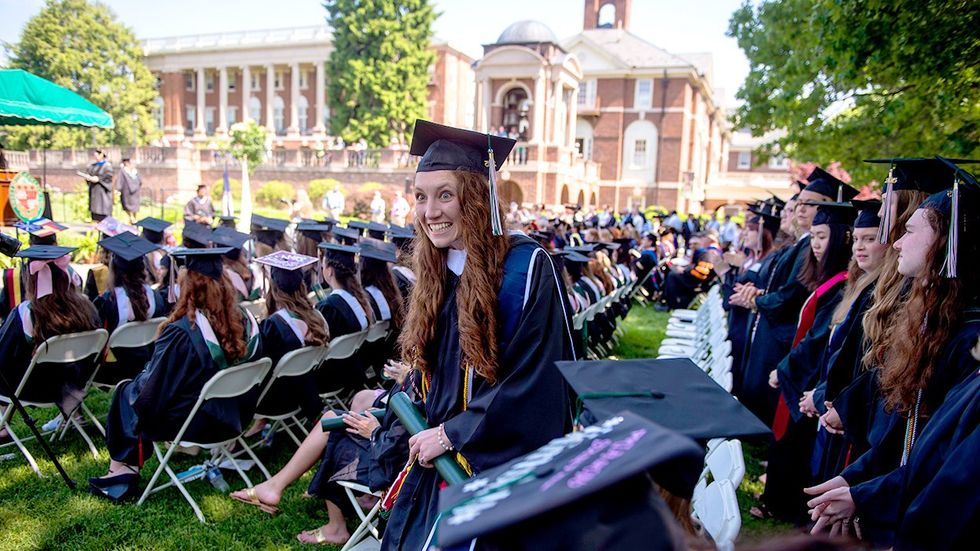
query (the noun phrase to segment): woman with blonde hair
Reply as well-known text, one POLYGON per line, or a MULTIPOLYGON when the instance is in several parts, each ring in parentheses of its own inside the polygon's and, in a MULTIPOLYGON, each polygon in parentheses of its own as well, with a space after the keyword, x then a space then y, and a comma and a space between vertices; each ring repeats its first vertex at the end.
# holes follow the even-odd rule
POLYGON ((503 235, 504 214, 495 192, 496 170, 516 141, 417 120, 410 153, 421 156, 415 179, 416 219, 415 269, 418 279, 412 291, 406 323, 400 338, 403 359, 419 372, 422 406, 430 427, 410 438, 409 464, 395 501, 382 543, 382 549, 422 549, 432 541, 438 510, 438 492, 442 483, 431 462, 446 453, 470 472, 480 472, 521 456, 564 434, 570 427, 567 389, 554 361, 574 359, 568 304, 562 284, 547 252, 524 234, 503 235))

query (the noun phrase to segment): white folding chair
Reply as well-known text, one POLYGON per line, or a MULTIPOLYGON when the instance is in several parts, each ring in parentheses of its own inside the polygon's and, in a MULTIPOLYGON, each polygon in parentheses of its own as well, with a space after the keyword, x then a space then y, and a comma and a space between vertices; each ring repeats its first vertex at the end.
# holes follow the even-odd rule
POLYGON ((206 521, 198 505, 169 465, 169 461, 178 447, 198 447, 209 450, 229 461, 249 488, 253 485, 228 450, 229 444, 236 442, 243 447, 252 460, 259 464, 259 460, 251 450, 246 446, 241 434, 234 437, 215 442, 194 442, 182 440, 202 406, 210 400, 240 397, 262 383, 272 367, 270 358, 263 358, 256 361, 245 363, 224 369, 215 374, 203 387, 198 398, 185 421, 175 437, 169 444, 165 453, 161 451, 160 443, 153 442, 153 449, 160 463, 146 487, 137 504, 142 505, 151 493, 157 492, 175 485, 191 506, 201 523, 206 521), (167 473, 171 481, 159 486, 154 486, 163 472, 167 473))
POLYGON ((705 463, 714 481, 727 480, 736 488, 740 485, 745 473, 745 464, 740 440, 726 440, 708 453, 705 459, 705 463))
POLYGON ((349 481, 336 481, 343 488, 354 510, 360 519, 360 524, 340 551, 349 551, 370 533, 375 539, 380 540, 380 535, 377 527, 378 523, 377 517, 381 506, 384 493, 380 491, 376 492, 370 490, 367 486, 349 481), (365 512, 358 502, 354 492, 375 496, 378 500, 369 511, 365 512))
MULTIPOLYGON (((139 349, 153 344, 157 337, 160 325, 166 321, 166 317, 157 317, 142 321, 128 322, 118 326, 109 336, 107 346, 114 356, 119 349, 139 349)), ((93 386, 110 392, 114 389, 115 385, 94 382, 93 386)), ((115 362, 103 362, 99 369, 100 373, 115 362)))
MULTIPOLYGON (((328 362, 331 360, 337 360, 346 359, 354 355, 365 341, 370 330, 366 329, 358 332, 340 336, 333 338, 329 344, 327 353, 322 363, 328 362)), ((344 398, 345 389, 339 389, 319 394, 327 406, 334 409, 347 410, 344 398)))
POLYGON ((241 306, 251 313, 256 320, 260 321, 267 317, 267 308, 265 299, 258 299, 254 301, 244 301, 240 303, 241 306))
POLYGON ((384 340, 388 335, 390 327, 390 320, 381 320, 369 326, 367 332, 368 330, 365 340, 367 342, 374 342, 384 340))
MULTIPOLYGON (((25 407, 36 407, 41 408, 58 407, 67 427, 69 423, 83 438, 95 458, 99 457, 98 450, 74 414, 75 408, 71 411, 64 411, 54 402, 33 401, 21 398, 21 394, 31 378, 45 376, 40 371, 35 374, 35 369, 37 365, 65 364, 90 361, 96 362, 103 351, 108 338, 108 333, 104 328, 95 330, 56 336, 43 341, 36 349, 29 365, 13 393, 25 407)), ((6 428, 13 441, 37 475, 41 476, 37 463, 25 446, 23 441, 15 434, 10 422, 14 413, 11 397, 0 394, 0 404, 7 404, 0 422, 0 430, 6 428)), ((91 383, 91 376, 82 392, 86 392, 91 383)))
POLYGON ((707 532, 712 536, 717 548, 721 551, 728 551, 734 548, 734 542, 738 535, 741 527, 741 520, 735 490, 730 481, 726 480, 719 480, 708 484, 700 498, 692 504, 696 518, 701 522, 707 532))
MULTIPOLYGON (((301 408, 297 406, 286 412, 273 412, 263 405, 263 399, 277 380, 303 376, 315 369, 327 355, 327 348, 309 346, 294 350, 286 354, 279 360, 267 385, 260 396, 255 414, 255 418, 263 418, 273 422, 269 430, 276 431, 281 427, 287 433, 297 446, 301 445, 302 439, 295 434, 289 424, 297 428, 304 437, 309 434, 306 428, 300 421, 297 415, 301 412, 301 408)), ((268 473, 265 468, 259 464, 264 473, 268 473)))

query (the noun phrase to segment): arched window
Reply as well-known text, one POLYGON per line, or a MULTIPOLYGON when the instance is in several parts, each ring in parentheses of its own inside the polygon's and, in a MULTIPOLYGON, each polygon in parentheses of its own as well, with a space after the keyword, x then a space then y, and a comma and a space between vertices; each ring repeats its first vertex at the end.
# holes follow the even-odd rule
POLYGON ((249 117, 252 120, 260 124, 262 119, 261 115, 262 109, 261 101, 255 96, 251 96, 248 103, 249 117))
POLYGON ((515 88, 505 93, 503 104, 503 110, 501 124, 508 133, 516 132, 521 140, 527 140, 530 134, 528 116, 530 104, 527 92, 521 88, 515 88))
POLYGON ((561 189, 560 199, 559 203, 562 205, 568 204, 569 200, 569 189, 567 185, 563 185, 561 189))
POLYGON ((624 133, 623 150, 622 159, 624 176, 638 179, 652 184, 656 162, 657 128, 653 123, 647 120, 637 120, 630 124, 624 133))
POLYGON ((308 101, 305 96, 301 95, 299 98, 297 106, 298 116, 298 125, 300 133, 304 134, 309 130, 308 119, 308 101))
POLYGON ((284 102, 281 96, 276 95, 273 100, 273 119, 275 132, 280 135, 285 134, 285 125, 284 102))
POLYGON ((598 16, 598 21, 597 28, 614 28, 616 19, 616 7, 611 3, 607 3, 600 8, 598 16))

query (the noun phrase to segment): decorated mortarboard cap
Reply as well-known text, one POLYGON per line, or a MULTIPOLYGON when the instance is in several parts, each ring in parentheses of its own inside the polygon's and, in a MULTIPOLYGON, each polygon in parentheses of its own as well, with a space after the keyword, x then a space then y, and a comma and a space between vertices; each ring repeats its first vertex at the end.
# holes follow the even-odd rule
POLYGON ((183 238, 183 244, 185 248, 204 248, 208 247, 211 240, 212 230, 207 226, 194 222, 188 221, 185 225, 182 236, 183 238))
POLYGON ((954 161, 937 156, 952 172, 947 189, 940 191, 929 196, 918 207, 937 210, 948 220, 949 226, 947 239, 946 256, 942 273, 949 278, 957 278, 964 267, 976 262, 976 258, 980 253, 980 192, 980 185, 974 175, 958 166, 954 161))
POLYGON ((136 226, 142 228, 142 236, 153 243, 162 243, 165 230, 170 227, 172 223, 158 218, 150 217, 146 217, 136 222, 136 226))
POLYGON ((854 228, 879 228, 881 223, 878 213, 881 208, 882 204, 881 200, 874 199, 870 200, 852 200, 851 204, 859 211, 854 223, 854 228))
POLYGON ((704 449, 688 438, 625 410, 595 425, 553 440, 529 454, 480 473, 466 482, 449 486, 440 492, 438 524, 434 544, 444 548, 464 545, 476 538, 489 549, 527 550, 588 549, 679 549, 685 547, 683 532, 659 494, 655 484, 680 497, 690 497, 703 467, 704 449))
POLYGON ((160 248, 160 246, 129 232, 124 232, 99 241, 98 245, 109 251, 113 256, 112 262, 127 268, 133 262, 141 259, 146 255, 160 248))
POLYGON ((34 238, 45 238, 67 229, 67 226, 60 224, 46 218, 41 218, 30 222, 18 221, 14 223, 14 227, 24 231, 34 238))
POLYGON ((288 293, 293 293, 300 289, 304 281, 303 268, 315 264, 317 259, 310 256, 284 251, 277 251, 268 255, 254 259, 258 263, 270 267, 270 277, 278 288, 288 293))
POLYGON ((111 237, 119 234, 125 232, 136 234, 139 230, 134 226, 122 222, 110 216, 108 216, 101 221, 94 227, 105 237, 111 237))
POLYGON ((557 367, 578 396, 578 418, 580 423, 587 425, 612 416, 625 409, 699 441, 704 441, 714 438, 733 438, 769 434, 770 429, 688 358, 662 359, 577 361, 556 361, 557 367))
POLYGON ((55 260, 73 252, 78 249, 75 248, 47 245, 35 245, 17 252, 14 256, 21 258, 26 258, 30 260, 55 260))
POLYGON ((835 224, 852 226, 855 220, 856 214, 856 208, 849 202, 817 202, 812 204, 818 207, 811 224, 813 226, 828 224, 835 224))
POLYGON ((387 243, 373 239, 364 239, 359 244, 359 252, 362 258, 366 258, 386 262, 396 262, 396 246, 392 243, 387 243))
POLYGON ((329 261, 334 261, 343 263, 351 267, 355 266, 354 256, 359 252, 359 247, 333 243, 320 243, 318 247, 323 253, 325 258, 329 261))
POLYGON ((360 233, 358 230, 345 228, 335 227, 332 232, 335 238, 339 240, 341 244, 352 246, 356 244, 360 237, 360 233))
POLYGON ((517 142, 513 139, 441 125, 423 120, 416 120, 409 154, 421 156, 416 172, 427 172, 448 170, 453 171, 459 170, 487 175, 489 187, 491 222, 491 228, 494 235, 503 235, 503 227, 499 215, 496 179, 497 167, 501 167, 517 142))
POLYGON ((809 183, 803 191, 818 193, 838 202, 851 201, 859 192, 854 188, 817 166, 808 178, 809 183))
POLYGON ((171 256, 184 258, 185 264, 187 270, 196 272, 216 280, 220 280, 223 273, 223 256, 233 249, 229 247, 216 247, 212 248, 179 248, 170 252, 171 256))

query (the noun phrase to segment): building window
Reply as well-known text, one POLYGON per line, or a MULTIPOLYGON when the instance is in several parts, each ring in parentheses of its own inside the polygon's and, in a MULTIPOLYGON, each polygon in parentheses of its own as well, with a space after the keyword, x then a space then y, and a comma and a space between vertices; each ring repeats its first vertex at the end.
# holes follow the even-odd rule
POLYGON ((298 125, 300 133, 306 134, 309 128, 308 123, 308 101, 305 96, 300 95, 297 104, 298 120, 298 125))
POLYGON ((237 90, 237 81, 238 75, 229 71, 227 76, 228 80, 228 87, 229 91, 233 92, 237 90))
POLYGON ((184 72, 185 80, 185 87, 186 91, 195 91, 195 82, 196 78, 194 72, 184 72))
POLYGON ((299 87, 302 91, 308 89, 308 72, 304 70, 299 70, 299 87))
POLYGON ((260 91, 261 87, 260 82, 260 75, 256 73, 250 73, 250 91, 260 91))
POLYGON ((789 168, 789 163, 787 158, 783 156, 779 155, 771 157, 768 161, 768 168, 775 170, 781 170, 789 168))
POLYGON ((238 123, 238 106, 229 106, 227 110, 227 122, 229 126, 238 123))
POLYGON ((205 107, 205 127, 207 135, 213 135, 215 131, 215 121, 216 109, 213 107, 205 107))
POLYGON ((528 95, 522 88, 514 88, 507 92, 504 99, 502 118, 500 125, 503 127, 505 132, 510 133, 516 131, 520 140, 525 141, 528 139, 529 122, 528 117, 530 106, 528 95))
POLYGON ((652 105, 652 99, 653 83, 652 79, 638 79, 636 82, 635 108, 640 109, 649 109, 652 105))
POLYGON ((195 124, 196 118, 196 110, 194 105, 185 106, 185 131, 189 133, 193 132, 195 124))
POLYGON ((577 102, 579 107, 588 107, 590 108, 595 106, 596 92, 596 80, 587 80, 579 83, 578 95, 577 102))
POLYGON ((737 159, 737 170, 747 170, 751 168, 751 152, 739 152, 737 159))
POLYGON ((154 101, 152 111, 152 115, 156 124, 158 129, 164 129, 164 100, 158 96, 154 101))
POLYGON ((285 125, 284 104, 282 97, 277 95, 273 100, 273 119, 275 132, 279 135, 285 134, 286 129, 285 125))
POLYGON ((256 96, 250 97, 248 106, 249 112, 249 118, 257 123, 260 123, 262 118, 261 113, 262 108, 260 100, 256 96))
POLYGON ((161 88, 163 83, 161 75, 157 74, 156 76, 155 74, 155 90, 159 91, 161 88))
POLYGON ((274 90, 284 90, 284 85, 283 72, 280 70, 276 70, 274 73, 274 90))
POLYGON ((205 79, 206 81, 206 91, 209 93, 214 91, 215 85, 215 74, 212 72, 208 72, 205 79))
POLYGON ((648 165, 648 154, 647 139, 636 139, 633 144, 633 153, 631 161, 631 168, 638 169, 646 168, 648 165))

